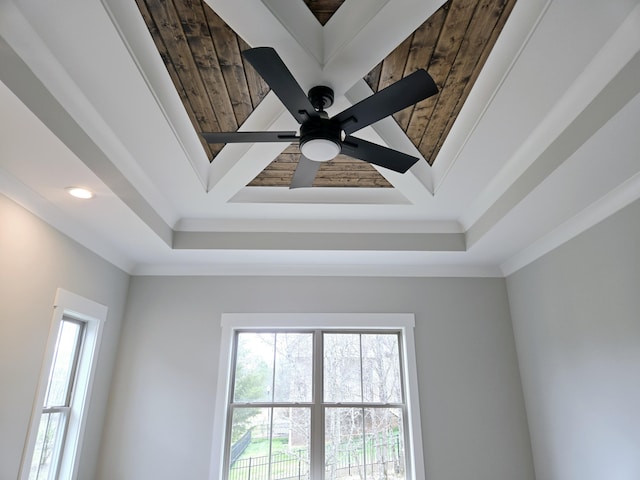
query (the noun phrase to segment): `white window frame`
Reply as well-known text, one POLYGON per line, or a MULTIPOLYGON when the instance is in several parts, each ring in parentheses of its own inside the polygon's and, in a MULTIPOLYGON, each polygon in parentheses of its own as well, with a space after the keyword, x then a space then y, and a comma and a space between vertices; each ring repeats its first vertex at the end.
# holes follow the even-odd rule
MULTIPOLYGON (((423 480, 425 476, 421 423, 414 335, 415 315, 407 313, 347 313, 343 314, 327 313, 283 313, 223 313, 221 320, 222 331, 221 336, 216 401, 214 413, 213 436, 209 480, 218 480, 225 477, 225 440, 227 421, 229 392, 231 387, 233 342, 237 330, 262 330, 269 331, 311 329, 330 330, 393 330, 401 332, 403 362, 402 364, 406 398, 408 439, 407 450, 408 463, 407 480, 423 480)), ((323 478, 323 471, 311 472, 313 480, 323 478)))
POLYGON ((108 307, 66 290, 57 288, 53 308, 53 313, 38 386, 31 417, 29 430, 24 449, 19 480, 28 480, 45 397, 48 386, 48 381, 59 331, 64 318, 82 322, 84 326, 84 334, 76 371, 75 385, 71 396, 69 418, 56 479, 75 480, 78 474, 79 459, 82 455, 83 438, 87 419, 86 413, 89 406, 103 329, 107 318, 108 307))

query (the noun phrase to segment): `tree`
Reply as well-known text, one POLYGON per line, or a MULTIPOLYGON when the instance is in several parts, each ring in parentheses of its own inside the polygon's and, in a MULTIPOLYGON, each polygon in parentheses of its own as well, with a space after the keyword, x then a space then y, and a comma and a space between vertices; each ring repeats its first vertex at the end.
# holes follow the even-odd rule
MULTIPOLYGON (((234 401, 247 402, 259 400, 264 398, 270 375, 270 369, 266 362, 260 358, 255 356, 251 350, 247 348, 238 348, 236 368, 235 372, 234 401)), ((240 438, 253 426, 252 419, 260 414, 260 409, 239 407, 234 410, 232 435, 231 442, 234 443, 240 438)))

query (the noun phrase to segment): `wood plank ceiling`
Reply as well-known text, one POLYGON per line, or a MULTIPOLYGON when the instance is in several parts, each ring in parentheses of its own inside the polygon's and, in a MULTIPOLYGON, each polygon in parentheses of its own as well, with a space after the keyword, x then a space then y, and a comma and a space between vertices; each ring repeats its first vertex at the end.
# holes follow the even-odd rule
MULTIPOLYGON (((449 0, 364 78, 374 92, 386 87, 419 68, 426 68, 441 90, 437 95, 395 114, 394 118, 426 160, 432 165, 517 0, 449 0)), ((237 130, 269 91, 269 87, 249 64, 243 61, 241 52, 250 47, 202 0, 135 0, 187 112, 197 132, 237 130)), ((336 159, 322 165, 314 182, 313 187, 393 187, 368 163, 340 155, 336 159)), ((291 145, 251 182, 249 186, 289 186, 300 153, 297 146, 291 145)), ((340 15, 339 8, 345 0, 303 0, 323 26, 335 14, 340 15)), ((200 140, 212 162, 224 145, 209 145, 200 140)))

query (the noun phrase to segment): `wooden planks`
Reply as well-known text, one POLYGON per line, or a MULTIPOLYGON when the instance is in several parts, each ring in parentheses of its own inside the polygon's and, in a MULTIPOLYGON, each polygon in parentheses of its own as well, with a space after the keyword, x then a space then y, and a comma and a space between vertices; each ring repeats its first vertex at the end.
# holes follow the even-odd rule
POLYGON ((440 91, 437 95, 395 114, 394 118, 428 162, 433 164, 482 67, 514 5, 516 0, 449 0, 407 39, 364 78, 375 92, 398 79, 398 72, 402 71, 404 77, 419 68, 425 68, 434 79, 440 91))
MULTIPOLYGON (((447 136, 484 64, 515 4, 515 0, 506 0, 498 1, 487 0, 478 4, 473 18, 469 25, 465 39, 452 69, 452 84, 457 85, 456 93, 460 92, 457 102, 450 109, 447 117, 441 121, 446 124, 439 134, 435 145, 429 145, 432 149, 430 157, 435 159, 447 136)), ((428 147, 424 147, 419 149, 426 151, 428 147)))
MULTIPOLYGON (((354 187, 377 188, 389 188, 393 186, 369 164, 343 155, 340 155, 333 160, 322 164, 313 183, 313 187, 354 187)), ((300 156, 300 152, 297 145, 290 145, 284 152, 252 181, 247 186, 278 186, 285 187, 289 186, 300 156)))
POLYGON ((242 124, 246 120, 253 110, 253 104, 249 94, 248 83, 244 71, 243 61, 237 37, 230 27, 225 23, 210 8, 205 8, 205 17, 214 47, 214 51, 210 60, 212 64, 218 64, 223 83, 213 78, 213 85, 208 89, 211 102, 215 103, 217 97, 224 98, 224 106, 220 108, 213 108, 222 115, 232 117, 234 122, 229 121, 229 127, 221 125, 224 131, 233 131, 233 122, 237 126, 242 124), (222 86, 226 87, 226 95, 219 95, 217 88, 222 91, 222 86), (222 110, 231 107, 230 113, 222 110), (226 98, 229 102, 227 105, 226 98))
MULTIPOLYGON (((254 109, 258 105, 263 98, 267 95, 270 89, 266 83, 249 62, 243 60, 244 70, 249 90, 251 101, 254 109)), ((250 48, 250 46, 240 38, 238 38, 241 52, 250 48)))
MULTIPOLYGON (((270 90, 253 69, 246 68, 240 51, 249 47, 204 3, 199 0, 136 0, 137 4, 195 129, 199 132, 236 131, 270 90)), ((203 147, 212 161, 224 145, 209 145, 201 139, 203 147)))
MULTIPOLYGON (((201 131, 200 120, 192 107, 188 94, 183 85, 176 69, 172 61, 170 52, 161 35, 160 30, 165 28, 162 22, 162 18, 158 19, 159 27, 144 0, 136 0, 139 9, 170 76, 192 123, 197 130, 201 131)), ((209 158, 213 158, 221 149, 221 145, 214 146, 208 144, 200 137, 200 141, 209 158)))
POLYGON ((344 2, 344 0, 304 0, 305 3, 312 12, 319 22, 324 26, 333 15, 344 2))

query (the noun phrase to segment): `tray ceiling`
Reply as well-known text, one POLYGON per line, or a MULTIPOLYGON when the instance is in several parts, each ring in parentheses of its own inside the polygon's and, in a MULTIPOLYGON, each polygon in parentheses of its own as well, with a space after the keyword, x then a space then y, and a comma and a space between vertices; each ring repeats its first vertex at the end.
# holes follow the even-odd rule
MULTIPOLYGON (((383 89, 420 68, 426 68, 437 83, 441 93, 393 115, 396 121, 427 162, 433 164, 448 134, 514 5, 516 0, 490 1, 484 0, 448 0, 364 78, 373 92, 383 89)), ((242 57, 241 52, 251 47, 231 29, 206 3, 196 0, 135 0, 192 123, 197 132, 237 131, 269 91, 269 87, 242 57)), ((341 155, 338 159, 322 167, 314 183, 314 187, 340 187, 391 188, 391 184, 369 164, 341 155)), ((247 186, 278 187, 290 185, 299 153, 295 147, 289 147, 250 182, 247 186)), ((334 15, 340 15, 339 7, 344 2, 332 0, 321 1, 305 0, 306 5, 323 26, 334 15)), ((212 163, 224 145, 208 144, 200 140, 212 163)))
POLYGON ((640 176, 638 122, 640 118, 640 5, 635 1, 591 2, 534 0, 524 2, 453 0, 354 0, 338 2, 291 0, 205 0, 206 4, 175 0, 67 0, 63 16, 56 1, 10 0, 0 2, 0 87, 0 191, 70 237, 131 274, 302 275, 504 275, 513 272, 640 197, 640 176), (438 97, 361 130, 361 138, 423 158, 404 174, 341 157, 322 167, 315 188, 286 188, 298 154, 285 144, 202 145, 200 130, 295 130, 298 125, 267 85, 241 60, 240 51, 250 45, 274 47, 305 91, 320 83, 332 86, 337 95, 329 115, 349 107, 418 66, 425 66, 442 89, 438 97), (82 205, 65 193, 69 185, 85 185, 97 194, 82 205))

